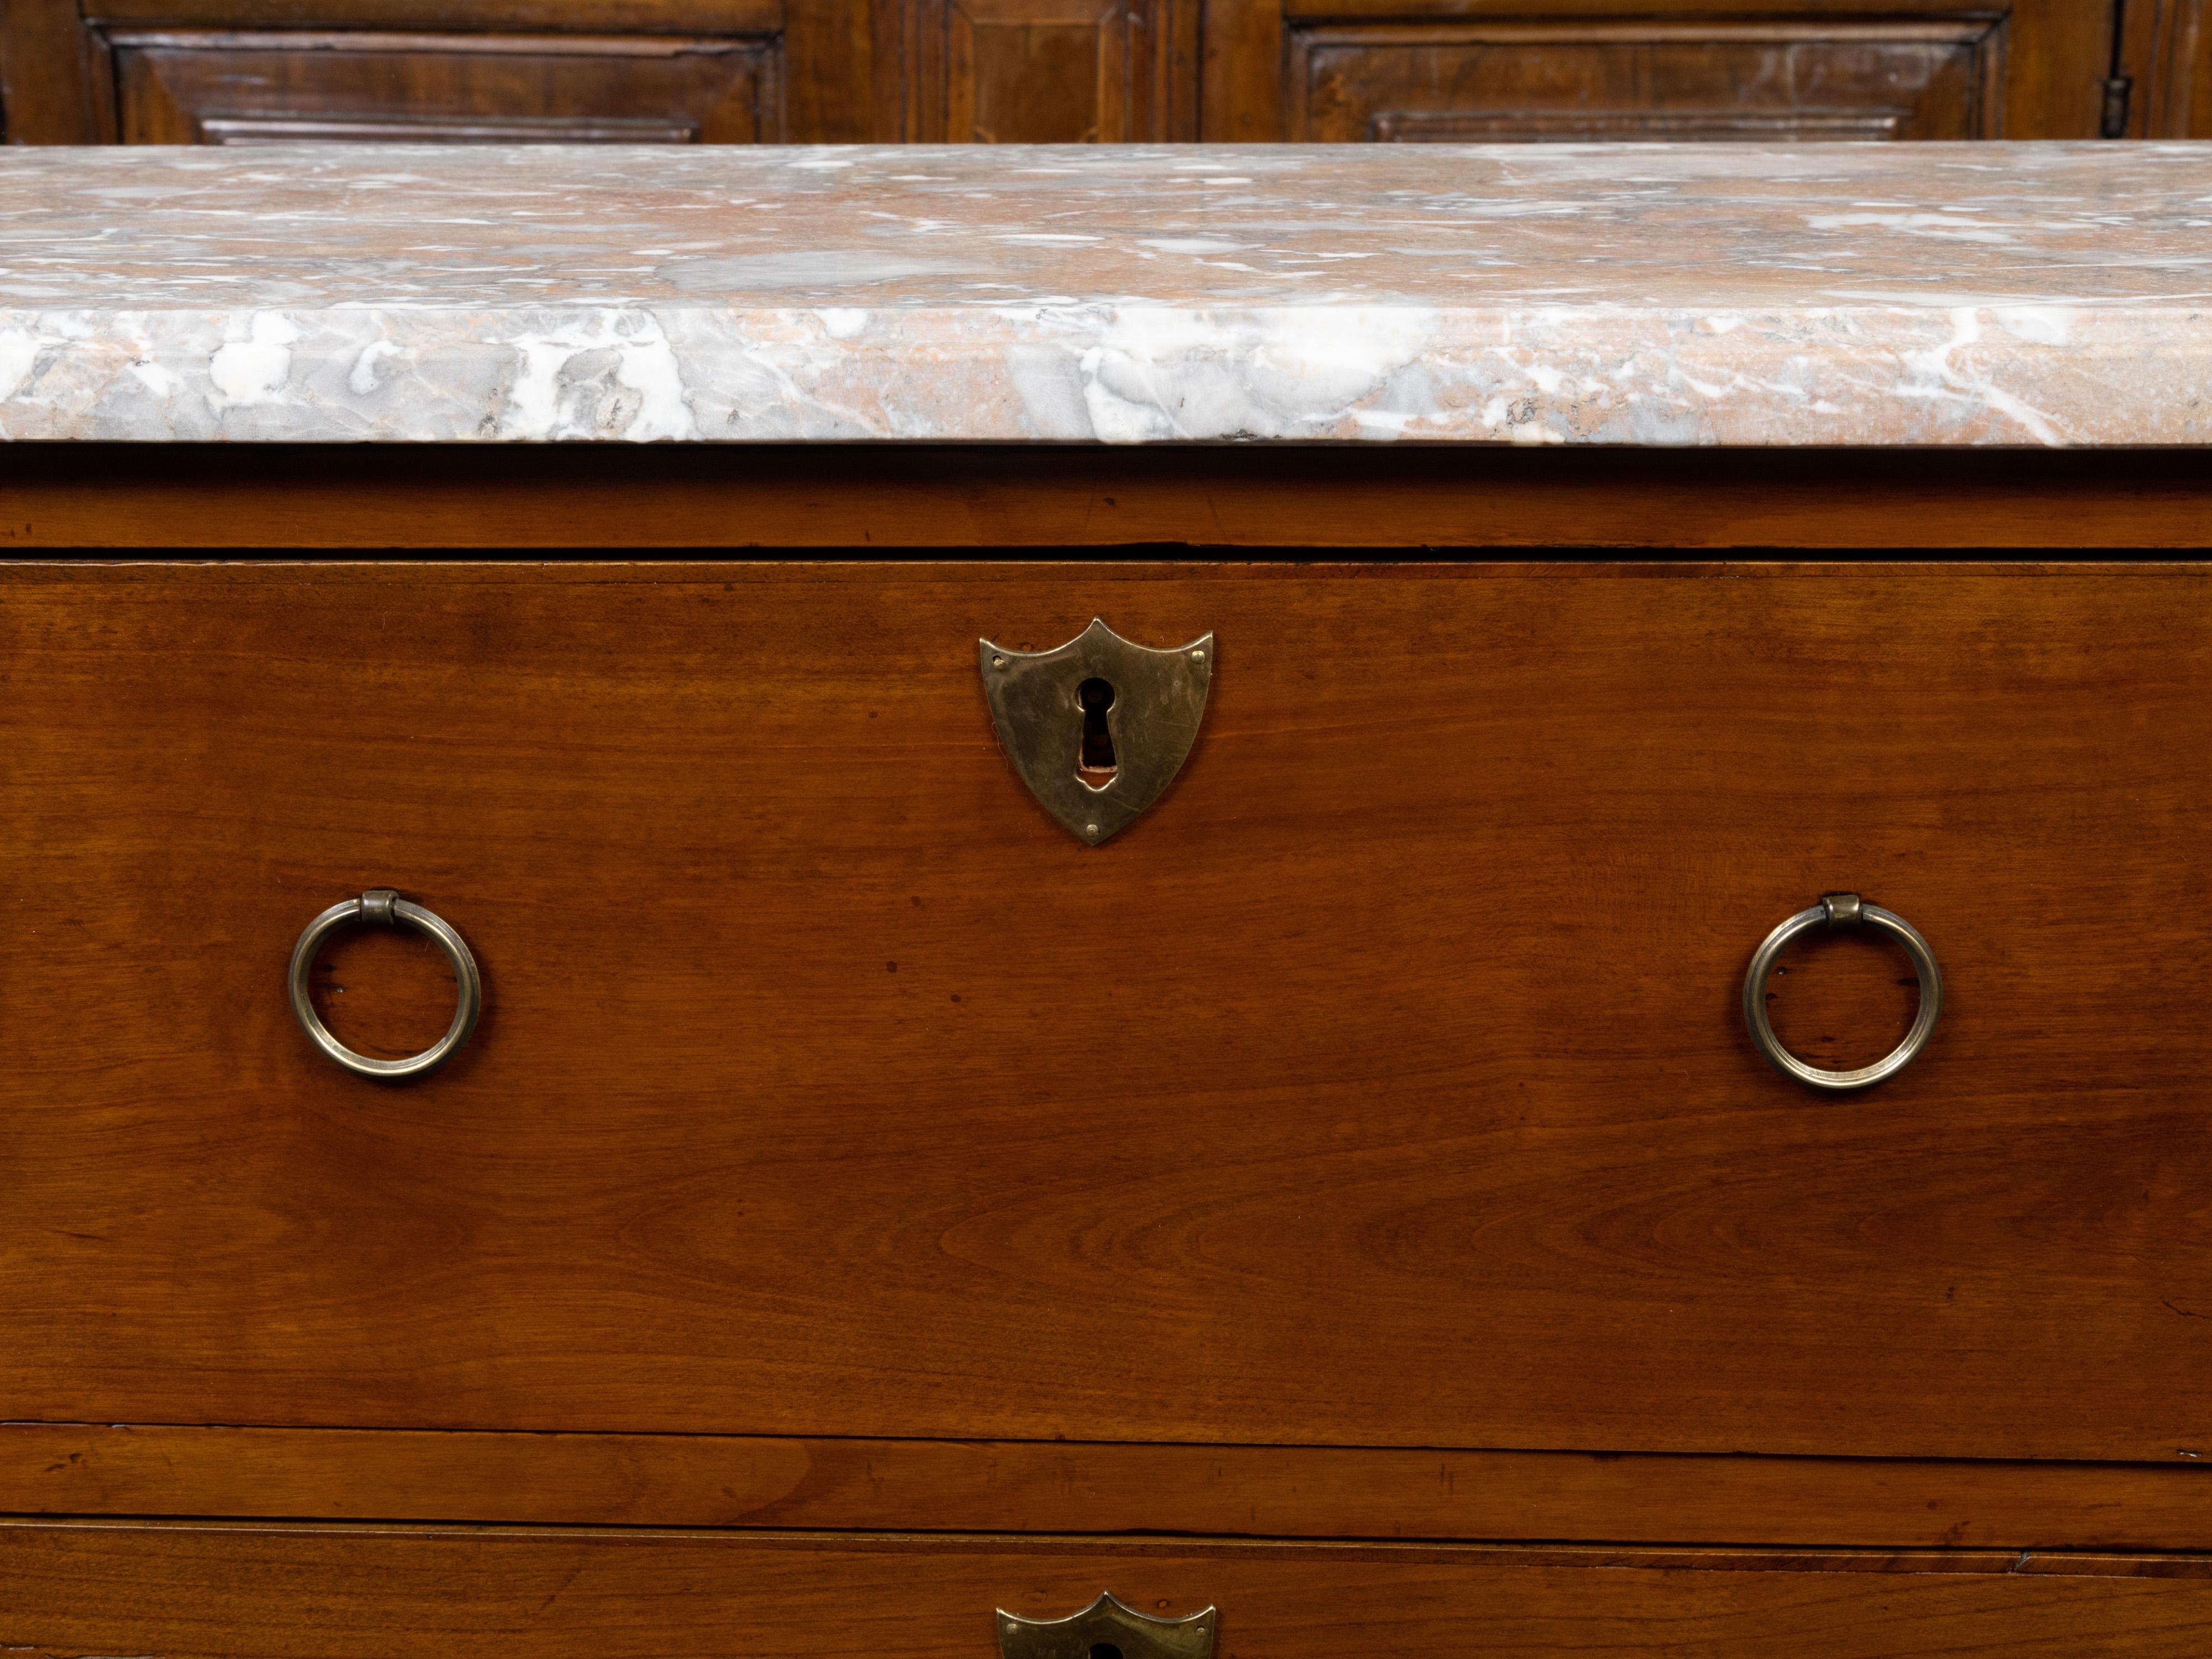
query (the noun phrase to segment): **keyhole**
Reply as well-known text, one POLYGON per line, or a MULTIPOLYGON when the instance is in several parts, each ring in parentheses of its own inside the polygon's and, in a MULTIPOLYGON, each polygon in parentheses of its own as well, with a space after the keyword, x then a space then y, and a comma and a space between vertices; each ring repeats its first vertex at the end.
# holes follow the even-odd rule
POLYGON ((1115 1644, 1109 1643, 1098 1643, 1092 1645, 1090 1650, 1090 1659, 1123 1659, 1121 1650, 1115 1644))
POLYGON ((1111 683, 1095 677, 1080 683, 1075 693, 1084 720, 1079 760, 1079 778, 1091 789, 1103 789, 1119 769, 1107 716, 1116 700, 1116 692, 1111 683))

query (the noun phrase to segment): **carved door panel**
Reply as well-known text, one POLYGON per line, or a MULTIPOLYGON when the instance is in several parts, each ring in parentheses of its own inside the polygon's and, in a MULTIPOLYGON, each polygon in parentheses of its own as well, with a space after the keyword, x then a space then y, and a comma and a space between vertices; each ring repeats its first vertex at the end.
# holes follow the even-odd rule
POLYGON ((1195 6, 1170 0, 910 0, 906 16, 906 137, 926 143, 1113 143, 1195 137, 1196 117, 1195 6), (1192 38, 1178 41, 1178 25, 1192 38))
POLYGON ((1290 31, 1289 136, 1308 141, 1511 142, 1608 139, 1674 140, 1958 139, 1990 137, 1996 113, 1998 24, 1993 21, 1686 24, 1607 20, 1583 25, 1479 21, 1321 24, 1290 31))
POLYGON ((1480 8, 1463 0, 1212 0, 1206 18, 1204 136, 1213 140, 1540 142, 1635 139, 1774 141, 2096 137, 2100 131, 2114 28, 2111 0, 2019 0, 1992 5, 1966 0, 1909 0, 1878 7, 1863 0, 1724 0, 1694 6, 1661 0, 1508 0, 1480 8))
POLYGON ((316 33, 166 31, 119 33, 112 39, 120 132, 125 143, 225 144, 308 141, 750 143, 781 137, 773 40, 576 35, 415 35, 379 32, 316 33))
POLYGON ((250 141, 281 136, 832 142, 1231 141, 1958 137, 2175 137, 2212 131, 2212 0, 2148 0, 2128 7, 2116 54, 2114 0, 8 0, 0 8, 0 91, 10 143, 250 141))
POLYGON ((901 137, 902 59, 894 0, 8 0, 0 6, 0 70, 11 143, 224 143, 385 138, 471 142, 876 142, 901 137))

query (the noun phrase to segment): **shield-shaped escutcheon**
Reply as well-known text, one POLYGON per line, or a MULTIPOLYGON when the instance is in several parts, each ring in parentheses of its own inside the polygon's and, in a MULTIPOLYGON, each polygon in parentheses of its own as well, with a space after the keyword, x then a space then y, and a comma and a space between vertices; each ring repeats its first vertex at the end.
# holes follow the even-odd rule
POLYGON ((1212 632, 1178 647, 1158 649, 1133 644, 1096 617, 1080 635, 1061 647, 1042 652, 1017 651, 980 639, 980 667, 988 704, 1002 748, 1027 787, 1052 816, 1088 845, 1097 846, 1126 827, 1155 802, 1178 773, 1198 734, 1210 688, 1216 645, 1212 632))
POLYGON ((1102 1593, 1091 1605, 1078 1613, 1060 1620, 1029 1620, 999 1609, 996 1617, 1002 1659, 1212 1659, 1218 1613, 1212 1606, 1178 1620, 1158 1619, 1139 1613, 1109 1593, 1102 1593))

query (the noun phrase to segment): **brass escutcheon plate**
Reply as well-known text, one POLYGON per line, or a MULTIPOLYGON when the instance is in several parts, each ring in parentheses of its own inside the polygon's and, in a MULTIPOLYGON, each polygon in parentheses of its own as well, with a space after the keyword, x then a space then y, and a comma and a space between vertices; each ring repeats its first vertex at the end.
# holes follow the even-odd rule
POLYGON ((1049 814, 1089 846, 1097 846, 1128 825, 1154 803, 1176 775, 1198 735, 1208 695, 1216 648, 1212 632, 1178 647, 1160 649, 1135 645, 1096 617, 1078 638, 1049 651, 1022 652, 979 639, 981 672, 997 736, 1019 776, 1049 814), (1110 770, 1086 763, 1099 758, 1095 751, 1111 751, 1110 770))
POLYGON ((1179 1620, 1156 1619, 1139 1613, 1109 1593, 1102 1593, 1088 1608, 1060 1620, 1028 1620, 999 1609, 996 1615, 1002 1659, 1212 1659, 1218 1611, 1212 1606, 1179 1620))

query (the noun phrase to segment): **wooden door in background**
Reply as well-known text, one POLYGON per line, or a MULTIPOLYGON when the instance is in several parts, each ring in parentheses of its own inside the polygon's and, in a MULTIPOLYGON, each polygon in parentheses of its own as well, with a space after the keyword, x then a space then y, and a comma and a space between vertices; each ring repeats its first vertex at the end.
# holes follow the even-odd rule
MULTIPOLYGON (((1544 4, 1476 5, 1469 0, 1211 0, 1203 94, 1206 136, 1215 140, 1530 142, 1604 139, 1805 141, 1883 138, 2097 137, 2112 58, 2114 13, 2109 0, 2017 0, 1998 7, 1955 0, 1723 0, 1669 5, 1652 0, 1554 0, 1544 4)), ((2187 118, 2169 99, 2166 118, 2187 118)))
POLYGON ((901 138, 921 143, 1115 143, 1196 139, 1200 6, 1193 0, 909 0, 901 13, 904 68, 901 138))
POLYGON ((1772 142, 1893 138, 2178 137, 2212 133, 2211 0, 7 0, 0 7, 0 88, 11 143, 247 142, 328 138, 690 142, 1480 142, 1725 139, 1772 142))
POLYGON ((1459 142, 1968 139, 1994 136, 2002 96, 2002 21, 1984 17, 1914 21, 1820 21, 1680 22, 1669 20, 1322 21, 1286 29, 1285 135, 1308 141, 1459 142))
POLYGON ((9 142, 47 143, 413 140, 478 142, 871 142, 896 138, 903 99, 896 19, 868 0, 5 0, 0 6, 0 78, 9 142))
POLYGON ((240 144, 319 141, 622 143, 754 143, 778 137, 777 55, 772 37, 409 34, 397 32, 120 32, 111 37, 123 143, 240 144))
POLYGON ((2113 123, 2130 138, 2212 137, 2212 0, 2124 0, 2117 20, 2116 45, 2112 67, 2120 94, 2113 123))

